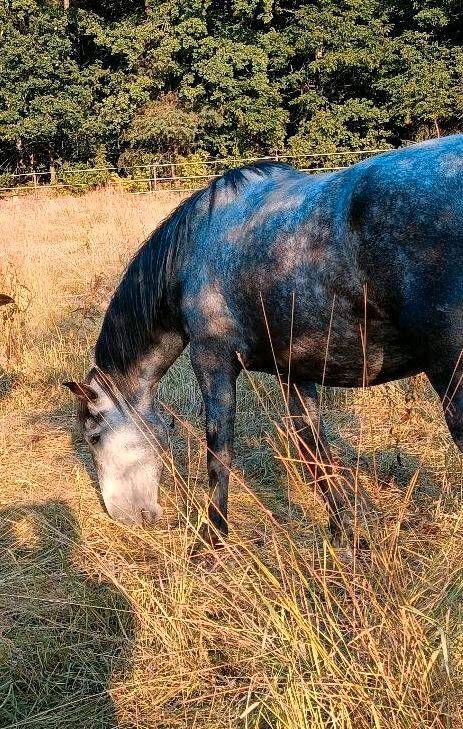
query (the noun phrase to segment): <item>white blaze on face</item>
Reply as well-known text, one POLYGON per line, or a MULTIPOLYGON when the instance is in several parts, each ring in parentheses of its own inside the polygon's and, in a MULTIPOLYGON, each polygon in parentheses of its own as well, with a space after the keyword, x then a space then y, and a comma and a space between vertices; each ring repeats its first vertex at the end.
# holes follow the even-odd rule
POLYGON ((160 418, 156 419, 153 411, 140 412, 135 405, 129 406, 120 399, 121 407, 117 406, 95 379, 89 384, 97 393, 99 398, 87 404, 89 416, 84 423, 84 433, 92 451, 98 475, 101 492, 107 511, 111 517, 126 524, 151 524, 158 520, 162 513, 158 500, 162 466, 161 450, 165 443, 164 426, 160 418))
POLYGON ((106 435, 98 456, 97 467, 102 496, 109 514, 114 518, 124 523, 153 523, 161 516, 162 510, 158 503, 158 494, 163 462, 154 451, 154 445, 143 443, 144 437, 138 430, 128 426, 123 426, 117 430, 106 435))

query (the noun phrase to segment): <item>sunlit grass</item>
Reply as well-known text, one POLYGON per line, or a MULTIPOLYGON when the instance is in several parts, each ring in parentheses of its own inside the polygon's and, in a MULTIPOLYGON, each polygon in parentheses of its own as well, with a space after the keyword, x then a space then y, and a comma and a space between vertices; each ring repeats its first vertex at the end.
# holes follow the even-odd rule
POLYGON ((195 505, 201 512, 206 481, 201 400, 186 355, 172 368, 161 388, 161 397, 178 416, 162 497, 167 512, 161 527, 148 531, 121 527, 105 516, 95 486, 90 460, 73 422, 73 405, 59 382, 86 372, 102 313, 125 260, 174 202, 157 203, 154 198, 95 193, 79 199, 7 201, 0 212, 3 290, 17 297, 19 309, 5 310, 1 341, 0 522, 0 727, 141 728, 353 729, 459 727, 462 704, 462 462, 447 433, 436 398, 423 378, 362 392, 326 391, 324 407, 332 449, 356 474, 358 489, 367 490, 378 512, 368 521, 370 551, 362 554, 333 549, 326 537, 324 509, 305 476, 287 422, 277 383, 270 377, 247 375, 240 377, 235 474, 231 486, 229 540, 222 550, 191 556, 197 540, 195 505))

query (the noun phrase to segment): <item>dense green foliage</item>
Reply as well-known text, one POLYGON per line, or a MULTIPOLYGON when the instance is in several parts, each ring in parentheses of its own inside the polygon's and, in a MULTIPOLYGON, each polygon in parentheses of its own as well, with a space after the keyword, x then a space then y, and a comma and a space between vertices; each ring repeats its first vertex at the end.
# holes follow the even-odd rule
POLYGON ((0 0, 0 172, 58 168, 104 159, 117 165, 197 154, 216 156, 265 154, 283 150, 299 153, 379 146, 446 133, 461 129, 463 112, 463 6, 460 0, 187 0, 0 0))

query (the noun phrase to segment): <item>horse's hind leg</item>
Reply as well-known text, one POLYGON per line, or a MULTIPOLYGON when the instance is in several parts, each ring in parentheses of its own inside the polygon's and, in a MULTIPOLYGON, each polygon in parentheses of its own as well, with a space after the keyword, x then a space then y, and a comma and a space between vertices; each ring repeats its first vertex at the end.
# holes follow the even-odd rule
POLYGON ((460 354, 456 354, 453 361, 447 366, 445 363, 441 363, 439 367, 435 366, 425 371, 433 387, 436 391, 441 401, 445 417, 449 430, 456 445, 463 453, 463 349, 460 354))
POLYGON ((292 423, 297 437, 298 445, 311 478, 315 481, 321 492, 328 510, 329 528, 334 543, 339 543, 345 530, 351 532, 350 525, 346 528, 348 512, 351 508, 348 492, 352 491, 348 479, 343 479, 333 460, 326 437, 323 424, 319 411, 319 403, 316 388, 313 383, 299 382, 291 385, 289 401, 292 423))
POLYGON ((218 354, 216 350, 193 343, 190 350, 191 362, 200 386, 204 401, 206 418, 207 460, 210 494, 208 513, 209 524, 213 529, 206 527, 203 531, 204 539, 214 545, 220 544, 217 532, 227 537, 228 531, 227 511, 228 503, 228 487, 233 455, 234 426, 236 410, 236 381, 238 372, 233 355, 227 356, 223 353, 218 354))

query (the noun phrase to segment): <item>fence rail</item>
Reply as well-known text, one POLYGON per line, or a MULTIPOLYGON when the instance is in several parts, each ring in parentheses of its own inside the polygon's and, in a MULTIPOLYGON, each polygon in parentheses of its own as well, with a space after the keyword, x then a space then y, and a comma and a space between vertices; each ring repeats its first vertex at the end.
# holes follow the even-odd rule
POLYGON ((225 171, 230 168, 260 162, 288 162, 302 171, 309 173, 327 172, 343 169, 356 162, 387 150, 383 148, 367 150, 324 152, 301 155, 283 154, 261 157, 232 157, 224 159, 206 160, 189 160, 174 162, 159 162, 120 167, 64 168, 54 173, 47 171, 34 171, 11 174, 3 173, 9 184, 0 187, 0 195, 37 193, 56 190, 84 190, 89 188, 102 186, 125 190, 134 194, 142 194, 164 192, 191 192, 201 188, 209 181, 220 176, 225 171))

